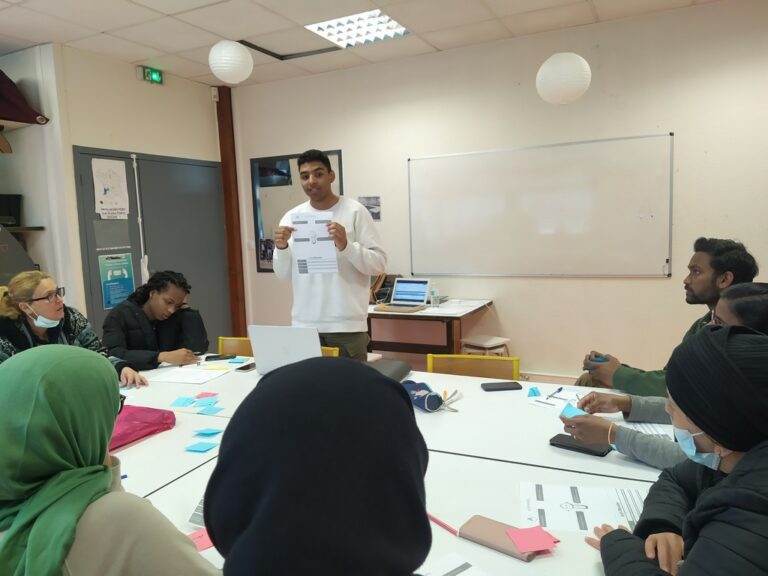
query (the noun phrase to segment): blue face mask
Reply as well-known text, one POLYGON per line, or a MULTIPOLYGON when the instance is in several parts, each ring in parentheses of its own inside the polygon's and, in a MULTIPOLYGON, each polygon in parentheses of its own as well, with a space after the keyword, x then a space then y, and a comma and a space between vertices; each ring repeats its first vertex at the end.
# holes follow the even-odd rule
POLYGON ((715 453, 698 453, 693 437, 704 434, 704 432, 700 432, 693 434, 685 429, 673 427, 674 433, 680 447, 688 458, 693 461, 714 470, 719 470, 720 456, 715 453))
POLYGON ((36 314, 33 322, 36 327, 47 329, 53 328, 59 325, 60 320, 52 320, 38 314, 36 314))

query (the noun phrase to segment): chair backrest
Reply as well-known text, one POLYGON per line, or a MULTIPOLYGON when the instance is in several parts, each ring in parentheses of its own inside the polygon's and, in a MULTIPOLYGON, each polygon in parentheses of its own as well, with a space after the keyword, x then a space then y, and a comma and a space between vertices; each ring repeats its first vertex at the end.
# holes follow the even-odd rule
POLYGON ((469 376, 514 380, 519 379, 519 357, 451 354, 427 354, 427 372, 433 372, 469 376))
POLYGON ((331 347, 321 346, 322 356, 327 357, 338 357, 340 353, 340 349, 337 347, 331 347))
POLYGON ((250 339, 246 337, 233 337, 219 336, 218 341, 218 354, 235 354, 239 356, 253 356, 250 339))

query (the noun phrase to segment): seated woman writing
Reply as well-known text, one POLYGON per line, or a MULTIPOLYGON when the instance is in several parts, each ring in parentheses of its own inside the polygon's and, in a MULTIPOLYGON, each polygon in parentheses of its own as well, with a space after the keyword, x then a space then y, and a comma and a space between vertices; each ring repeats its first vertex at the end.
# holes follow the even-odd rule
POLYGON ((621 575, 724 575, 755 576, 768 574, 768 418, 768 337, 745 327, 715 327, 704 330, 680 344, 671 355, 666 374, 668 394, 667 407, 678 442, 688 460, 663 471, 645 499, 643 511, 633 533, 606 525, 595 528, 596 538, 589 538, 588 543, 600 548, 606 576, 621 575))
POLYGON ((178 365, 191 364, 197 361, 196 353, 207 352, 209 343, 206 330, 199 312, 190 308, 187 302, 191 287, 183 275, 172 271, 162 271, 153 273, 147 283, 139 287, 124 301, 111 310, 103 323, 103 340, 110 352, 124 359, 139 369, 153 369, 163 362, 178 365))
POLYGON ((108 446, 120 405, 117 377, 109 362, 99 354, 73 346, 51 345, 31 349, 15 355, 0 366, 0 382, 14 386, 0 386, 0 405, 6 408, 0 424, 3 447, 0 451, 0 574, 38 576, 51 575, 78 576, 213 575, 221 573, 200 556, 191 540, 179 531, 146 500, 121 490, 119 460, 108 455, 108 446))
MULTIPOLYGON (((65 305, 63 299, 65 292, 63 287, 59 287, 52 277, 40 271, 30 271, 20 273, 13 277, 7 287, 0 287, 0 363, 20 352, 43 344, 60 344, 76 346, 95 351, 107 356, 107 350, 96 335, 87 319, 75 309, 65 305)), ((120 376, 121 386, 147 385, 146 380, 121 357, 110 356, 109 359, 120 376)))

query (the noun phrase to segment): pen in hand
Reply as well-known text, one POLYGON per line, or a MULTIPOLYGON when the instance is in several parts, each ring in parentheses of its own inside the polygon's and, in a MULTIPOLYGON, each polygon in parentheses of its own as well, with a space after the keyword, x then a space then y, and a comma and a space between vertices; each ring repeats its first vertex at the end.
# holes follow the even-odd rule
POLYGON ((550 399, 551 398, 562 391, 563 389, 562 385, 561 387, 558 388, 553 392, 546 397, 546 399, 550 399))

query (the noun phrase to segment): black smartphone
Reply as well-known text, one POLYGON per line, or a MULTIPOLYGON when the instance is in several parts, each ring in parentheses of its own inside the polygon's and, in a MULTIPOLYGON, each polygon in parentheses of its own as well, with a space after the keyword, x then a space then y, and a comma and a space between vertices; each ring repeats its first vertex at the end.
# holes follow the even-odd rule
POLYGON ((235 369, 235 371, 243 372, 247 372, 255 369, 256 367, 254 362, 250 362, 250 363, 245 364, 235 369))
POLYGON ((481 384, 481 388, 485 391, 489 391, 490 392, 494 391, 517 390, 521 390, 522 386, 518 382, 514 381, 506 381, 504 382, 486 382, 481 384))
POLYGON ((565 449, 602 457, 606 456, 612 449, 609 444, 588 444, 576 439, 569 435, 560 433, 550 439, 550 445, 565 449))
POLYGON ((232 354, 212 354, 214 355, 209 355, 205 357, 205 361, 227 360, 236 358, 236 355, 232 354))

